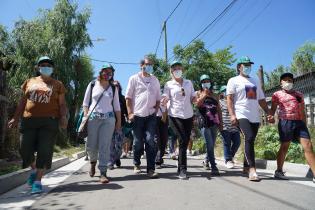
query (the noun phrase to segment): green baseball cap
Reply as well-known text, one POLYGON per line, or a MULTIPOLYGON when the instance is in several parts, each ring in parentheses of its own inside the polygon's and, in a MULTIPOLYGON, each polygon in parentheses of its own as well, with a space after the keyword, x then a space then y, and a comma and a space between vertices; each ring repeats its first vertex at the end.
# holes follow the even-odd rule
POLYGON ((42 63, 46 62, 52 65, 54 65, 53 61, 52 60, 52 59, 47 56, 43 56, 39 58, 37 62, 37 66, 38 65, 42 63))
POLYGON ((226 86, 221 86, 220 90, 220 94, 221 93, 226 91, 226 86))
POLYGON ((205 74, 203 74, 200 78, 200 82, 204 80, 210 80, 210 76, 209 76, 205 74))
POLYGON ((180 61, 174 60, 171 64, 170 66, 171 68, 176 65, 181 65, 182 67, 182 63, 180 61))
POLYGON ((251 63, 249 64, 254 64, 254 62, 252 62, 248 56, 243 56, 239 58, 237 62, 237 65, 242 64, 246 64, 251 63))
POLYGON ((108 69, 109 68, 113 70, 111 71, 115 71, 114 67, 109 63, 104 63, 106 64, 102 65, 101 71, 103 69, 108 69))

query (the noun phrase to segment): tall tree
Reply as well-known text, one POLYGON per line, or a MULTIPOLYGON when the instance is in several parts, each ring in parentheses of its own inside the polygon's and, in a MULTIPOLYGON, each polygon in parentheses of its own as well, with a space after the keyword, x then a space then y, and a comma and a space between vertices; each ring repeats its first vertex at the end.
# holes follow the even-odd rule
POLYGON ((308 72, 315 71, 315 42, 307 42, 303 45, 295 52, 293 56, 293 60, 291 66, 292 70, 296 75, 300 75, 304 74, 308 72))
POLYGON ((234 58, 234 54, 231 53, 231 47, 226 47, 228 48, 217 50, 214 54, 205 48, 204 42, 200 40, 197 40, 186 48, 181 47, 183 46, 178 45, 174 47, 174 51, 175 59, 180 60, 184 65, 185 70, 186 68, 185 74, 186 78, 192 80, 196 89, 198 89, 199 79, 202 74, 208 74, 211 79, 213 84, 219 87, 219 86, 226 85, 229 78, 233 77, 235 74, 235 70, 230 67, 235 61, 234 58))
POLYGON ((66 99, 69 106, 70 119, 69 120, 69 131, 73 131, 74 118, 82 91, 92 77, 92 67, 91 63, 80 59, 80 55, 86 47, 93 46, 87 30, 88 25, 91 12, 89 8, 85 8, 81 11, 78 11, 78 5, 70 0, 57 0, 53 9, 41 10, 38 16, 34 20, 28 21, 22 19, 17 22, 13 31, 12 39, 14 40, 15 51, 14 60, 16 64, 15 68, 9 73, 9 83, 11 87, 19 88, 24 80, 34 75, 34 65, 39 57, 43 55, 48 55, 53 59, 55 64, 54 71, 55 77, 63 82, 67 90, 66 99))

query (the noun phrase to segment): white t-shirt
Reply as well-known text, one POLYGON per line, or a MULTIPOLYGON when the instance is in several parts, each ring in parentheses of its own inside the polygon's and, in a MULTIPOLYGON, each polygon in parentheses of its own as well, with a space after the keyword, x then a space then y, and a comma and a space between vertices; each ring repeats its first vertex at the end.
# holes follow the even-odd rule
POLYGON ((260 123, 260 118, 259 105, 258 101, 265 98, 264 94, 259 83, 252 78, 248 78, 241 76, 237 76, 232 78, 228 81, 226 93, 228 95, 233 95, 234 101, 235 114, 237 119, 247 119, 253 123, 260 123))
POLYGON ((102 113, 104 114, 108 112, 119 111, 121 111, 120 106, 119 100, 118 91, 119 90, 115 89, 115 95, 113 95, 113 90, 111 86, 109 86, 107 90, 104 91, 104 88, 103 88, 98 80, 96 80, 92 92, 92 102, 90 106, 90 108, 89 105, 91 90, 91 83, 89 84, 85 93, 84 99, 83 102, 83 107, 88 107, 90 112, 94 107, 96 105, 95 109, 93 110, 96 112, 102 113), (97 102, 102 93, 103 93, 103 95, 101 99, 97 105, 96 104, 97 102), (113 104, 112 102, 113 99, 113 104))
POLYGON ((193 117, 192 99, 196 96, 192 82, 189 80, 184 79, 182 85, 181 85, 177 82, 174 80, 169 81, 165 84, 164 89, 163 96, 170 100, 169 101, 168 111, 169 116, 183 119, 187 119, 193 117))

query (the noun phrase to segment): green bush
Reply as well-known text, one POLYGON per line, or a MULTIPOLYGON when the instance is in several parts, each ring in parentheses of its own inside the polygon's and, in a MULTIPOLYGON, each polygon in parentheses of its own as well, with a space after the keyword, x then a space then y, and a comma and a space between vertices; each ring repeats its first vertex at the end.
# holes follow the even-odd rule
POLYGON ((193 146, 193 150, 197 151, 200 153, 198 154, 206 153, 206 147, 205 142, 203 138, 204 137, 199 137, 195 142, 194 140, 193 146))
MULTIPOLYGON (((270 160, 275 160, 280 146, 279 137, 277 126, 273 125, 267 125, 269 126, 264 126, 260 128, 258 133, 257 135, 255 149, 257 159, 258 158, 270 160)), ((303 149, 301 145, 296 143, 291 143, 286 157, 286 161, 294 163, 306 163, 306 162, 303 149)), ((313 127, 311 128, 309 128, 309 129, 311 136, 315 137, 315 128, 313 127)), ((313 138, 312 142, 315 143, 314 138, 313 138)))

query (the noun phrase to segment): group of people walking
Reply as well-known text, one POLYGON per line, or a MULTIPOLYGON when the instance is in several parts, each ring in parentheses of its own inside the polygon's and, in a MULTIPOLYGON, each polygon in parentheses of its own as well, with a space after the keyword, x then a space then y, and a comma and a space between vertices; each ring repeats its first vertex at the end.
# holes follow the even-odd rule
MULTIPOLYGON (((283 163, 291 141, 299 140, 304 149, 306 159, 315 175, 315 157, 309 133, 305 122, 304 103, 303 94, 292 89, 294 79, 291 73, 283 74, 280 79, 282 89, 273 94, 271 110, 268 107, 261 86, 250 75, 253 62, 245 55, 237 61, 237 76, 230 78, 226 86, 222 86, 218 95, 213 90, 213 82, 209 75, 200 75, 199 91, 195 91, 192 81, 184 78, 184 66, 180 61, 174 61, 170 66, 171 79, 161 88, 159 80, 153 75, 153 61, 146 56, 140 63, 140 71, 129 78, 125 98, 122 95, 120 83, 114 80, 115 68, 109 64, 103 65, 99 72, 97 79, 91 82, 86 90, 83 102, 84 122, 88 121, 88 134, 86 147, 90 162, 89 176, 95 176, 97 161, 100 174, 100 183, 109 183, 107 170, 112 168, 115 163, 119 168, 121 164, 119 158, 121 154, 124 125, 132 122, 133 146, 132 144, 133 155, 134 173, 141 173, 141 157, 145 151, 147 163, 146 172, 149 178, 158 178, 159 174, 154 170, 161 167, 165 151, 168 127, 176 134, 178 141, 178 158, 177 171, 179 179, 187 179, 187 149, 191 136, 194 118, 194 107, 199 113, 199 119, 202 123, 201 133, 205 140, 207 152, 203 163, 204 169, 211 169, 211 175, 220 175, 219 170, 216 165, 214 150, 217 135, 219 131, 223 138, 225 164, 229 169, 234 167, 234 157, 240 145, 240 134, 244 136, 245 147, 243 172, 248 174, 249 181, 261 181, 256 171, 254 142, 258 131, 261 117, 260 108, 267 114, 269 123, 275 123, 274 116, 277 107, 279 111, 279 121, 278 125, 281 145, 277 159, 278 168, 275 172, 275 178, 286 179, 283 169, 283 163)), ((36 71, 39 75, 26 81, 22 86, 24 94, 12 119, 9 123, 9 127, 15 127, 21 117, 20 131, 21 135, 21 154, 23 161, 23 168, 31 166, 32 170, 27 182, 32 188, 31 193, 42 193, 41 179, 45 170, 51 167, 53 147, 58 131, 58 125, 63 128, 67 127, 65 95, 66 90, 62 83, 52 78, 54 63, 48 56, 38 59, 36 71)))

